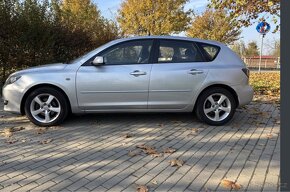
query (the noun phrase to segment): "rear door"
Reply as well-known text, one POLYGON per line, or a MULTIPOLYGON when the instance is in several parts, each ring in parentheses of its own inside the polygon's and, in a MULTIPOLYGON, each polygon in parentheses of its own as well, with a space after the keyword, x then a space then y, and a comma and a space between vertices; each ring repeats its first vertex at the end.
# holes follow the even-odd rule
POLYGON ((208 71, 206 65, 207 64, 204 59, 202 54, 194 43, 190 41, 176 40, 166 40, 160 39, 157 44, 156 49, 155 62, 152 67, 149 90, 148 109, 182 109, 193 103, 192 102, 194 96, 201 86, 206 77, 208 71))

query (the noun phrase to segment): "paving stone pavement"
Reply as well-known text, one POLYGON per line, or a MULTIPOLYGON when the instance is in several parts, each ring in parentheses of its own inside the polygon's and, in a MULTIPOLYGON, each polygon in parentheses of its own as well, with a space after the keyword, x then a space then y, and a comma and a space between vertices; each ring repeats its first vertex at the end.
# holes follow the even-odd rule
POLYGON ((230 190, 221 185, 221 180, 226 179, 242 185, 241 191, 279 191, 280 156, 280 109, 276 104, 266 103, 254 103, 238 109, 232 121, 226 125, 217 127, 207 125, 197 121, 192 114, 171 114, 167 113, 143 114, 100 114, 77 116, 71 116, 62 125, 41 130, 28 121, 25 116, 18 116, 3 112, 3 102, 0 103, 0 131, 10 127, 22 127, 26 129, 14 132, 10 139, 0 135, 0 191, 118 191, 136 191, 137 185, 146 185, 150 191, 221 191, 230 190), (151 157, 135 147, 141 144, 155 147, 159 152, 169 147, 177 150, 171 154, 165 154, 161 157, 151 157), (171 167, 169 161, 173 159, 183 160, 184 164, 180 167, 171 167), (129 155, 130 151, 140 153, 135 156, 129 155), (46 140, 48 144, 41 144, 46 140))

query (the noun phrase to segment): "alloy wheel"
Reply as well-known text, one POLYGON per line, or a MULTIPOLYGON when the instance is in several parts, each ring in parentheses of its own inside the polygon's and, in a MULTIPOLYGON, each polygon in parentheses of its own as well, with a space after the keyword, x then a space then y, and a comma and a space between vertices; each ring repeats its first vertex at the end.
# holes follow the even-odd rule
POLYGON ((32 115, 34 119, 42 123, 48 123, 52 122, 56 119, 57 119, 60 114, 61 110, 61 106, 59 101, 56 97, 51 94, 40 94, 36 96, 35 96, 33 100, 31 101, 30 108, 31 115, 32 115))
POLYGON ((213 121, 221 121, 227 118, 229 115, 231 111, 231 103, 228 97, 223 94, 219 93, 214 93, 216 94, 211 94, 205 101, 203 107, 204 113, 207 117, 208 118, 213 121))

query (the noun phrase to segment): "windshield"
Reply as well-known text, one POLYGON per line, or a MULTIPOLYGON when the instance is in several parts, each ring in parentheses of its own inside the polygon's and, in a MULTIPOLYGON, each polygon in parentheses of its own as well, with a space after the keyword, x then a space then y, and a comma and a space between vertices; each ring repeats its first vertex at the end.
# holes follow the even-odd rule
POLYGON ((66 64, 70 64, 78 62, 84 58, 88 56, 97 50, 95 49, 79 57, 72 60, 66 62, 66 64))
POLYGON ((101 49, 111 43, 112 42, 109 42, 105 44, 87 53, 79 57, 64 63, 69 64, 70 64, 78 62, 85 58, 90 56, 91 55, 92 55, 91 58, 93 55, 92 54, 96 52, 100 49, 101 49))

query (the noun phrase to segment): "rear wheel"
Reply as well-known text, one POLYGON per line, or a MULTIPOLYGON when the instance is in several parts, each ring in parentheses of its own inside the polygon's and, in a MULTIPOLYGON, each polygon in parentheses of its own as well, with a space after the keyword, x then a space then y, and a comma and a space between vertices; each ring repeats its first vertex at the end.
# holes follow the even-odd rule
POLYGON ((212 88, 207 90, 202 93, 197 101, 196 106, 196 111, 195 111, 198 118, 200 120, 210 125, 219 126, 219 125, 223 125, 230 121, 232 118, 234 114, 236 106, 236 103, 233 95, 227 90, 223 88, 221 88, 215 87, 217 88, 212 88))
POLYGON ((39 88, 31 92, 28 96, 25 103, 25 111, 26 115, 30 121, 39 126, 50 126, 57 125, 63 122, 66 117, 68 113, 68 105, 66 100, 61 92, 55 89, 49 87, 45 87, 43 88, 39 88))

